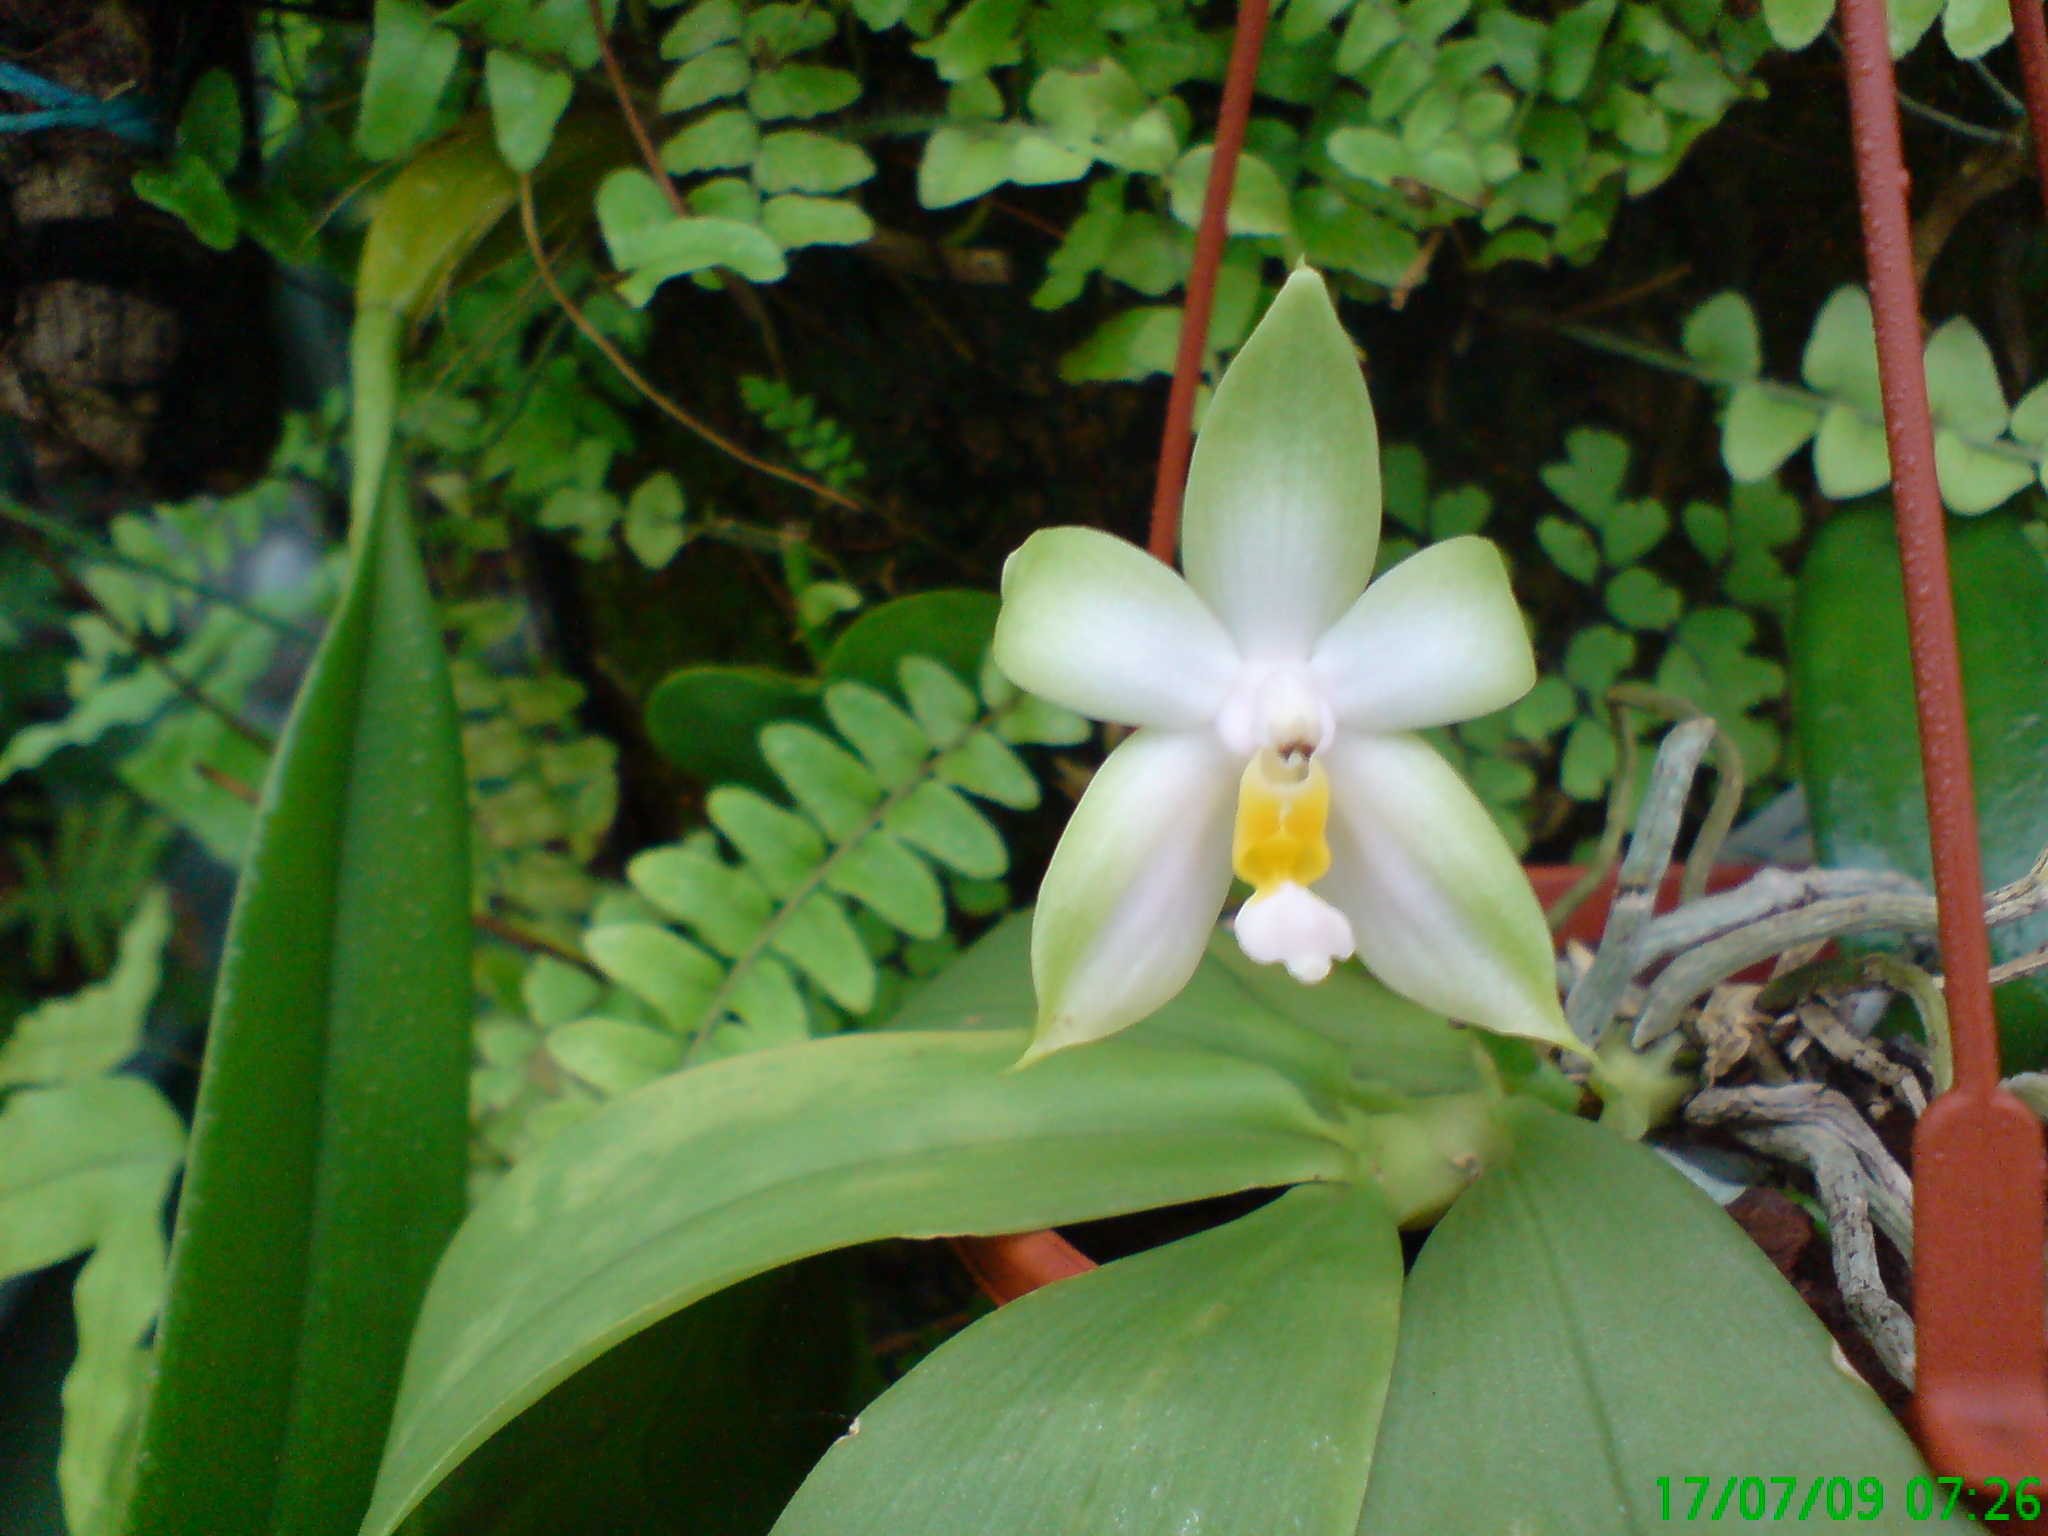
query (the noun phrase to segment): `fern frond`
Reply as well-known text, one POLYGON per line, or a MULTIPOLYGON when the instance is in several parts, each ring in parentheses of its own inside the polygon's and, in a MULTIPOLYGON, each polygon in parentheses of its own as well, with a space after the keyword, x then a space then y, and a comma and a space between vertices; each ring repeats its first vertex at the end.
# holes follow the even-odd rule
POLYGON ((991 671, 979 695, 936 660, 908 656, 899 665, 900 700, 859 682, 833 683, 823 695, 831 731, 784 720, 762 730, 762 752, 788 794, 786 805, 742 786, 720 786, 706 800, 711 828, 636 857, 627 878, 660 919, 604 922, 585 935, 585 949, 599 969, 650 1008, 686 1045, 685 1062, 800 1040, 882 1012, 894 1000, 911 968, 927 969, 948 949, 948 905, 978 918, 1006 905, 1007 848, 977 802, 1025 810, 1038 803, 1039 785, 1012 745, 1073 743, 1086 735, 1086 721, 1023 695, 991 671))

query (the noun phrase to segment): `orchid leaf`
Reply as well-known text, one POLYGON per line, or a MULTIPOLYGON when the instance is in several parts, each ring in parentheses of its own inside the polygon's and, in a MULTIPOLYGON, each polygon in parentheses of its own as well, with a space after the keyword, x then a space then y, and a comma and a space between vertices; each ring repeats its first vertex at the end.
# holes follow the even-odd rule
POLYGON ((1393 1353, 1403 1272, 1394 1220, 1372 1187, 1300 1188, 1240 1220, 1037 1291, 961 1333, 868 1408, 808 1478, 775 1527, 775 1536, 1010 1536, 1017 1532, 1083 1531, 1168 1536, 1195 1531, 1339 1532, 1349 1527, 1361 1499, 1393 1353))
POLYGON ((141 1432, 136 1486, 122 1529, 131 1536, 183 1534, 199 1509, 212 1536, 352 1536, 366 1504, 416 1308, 437 1255, 460 1216, 464 1197, 471 1018, 468 815, 457 720, 436 616, 401 502, 386 493, 356 537, 355 570, 276 753, 233 917, 200 1088, 154 1389, 141 1432))
POLYGON ((1667 1531, 1759 1528, 1764 1522, 1734 1502, 1692 1509, 1687 1477, 1710 1476, 1717 1497, 1723 1480, 1796 1476, 1801 1497, 1815 1475, 1881 1479, 1883 1512, 1859 1529, 1911 1530, 1903 1490, 1929 1472, 1878 1396, 1839 1366, 1831 1337, 1753 1243, 1704 1195, 1647 1149, 1521 1098, 1497 1112, 1514 1148, 1436 1226, 1413 1269, 1403 1301, 1398 1357, 1358 1536, 1495 1536, 1504 1531, 1569 1531, 1578 1536, 1658 1536, 1667 1531), (1688 1292, 1716 1297, 1711 1316, 1682 1319, 1656 1303, 1682 1269, 1688 1292), (1660 1506, 1660 1478, 1669 1481, 1671 1507, 1660 1506))
POLYGON ((882 1237, 1018 1231, 1254 1187, 1350 1176, 1353 1155, 1283 1075, 1239 1058, 1113 1042, 1011 1072, 1025 1037, 1006 1031, 969 1035, 891 1033, 848 1036, 737 1057, 653 1083, 559 1135, 505 1178, 470 1218, 444 1257, 418 1326, 366 1536, 383 1536, 463 1458, 553 1387, 647 1326, 743 1279, 807 1255, 882 1237))

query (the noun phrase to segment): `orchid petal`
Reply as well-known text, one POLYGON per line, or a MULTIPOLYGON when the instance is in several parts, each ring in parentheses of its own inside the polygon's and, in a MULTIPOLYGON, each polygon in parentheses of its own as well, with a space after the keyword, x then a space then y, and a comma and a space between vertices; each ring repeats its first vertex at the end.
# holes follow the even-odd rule
POLYGON ((1232 925, 1245 956, 1260 964, 1282 963, 1299 982, 1310 985, 1326 979, 1335 961, 1351 958, 1356 946, 1348 920, 1343 913, 1303 886, 1288 881, 1268 895, 1256 895, 1244 904, 1232 925))
POLYGON ((1290 278, 1218 384, 1194 451, 1184 503, 1182 557, 1191 584, 1217 614, 1250 660, 1306 659, 1316 641, 1365 589, 1377 548, 1381 514, 1378 443, 1371 403, 1356 355, 1319 275, 1304 268, 1290 278))
POLYGON ((1350 920, 1360 959, 1386 984, 1433 1010, 1495 1031, 1583 1051, 1566 1022, 1558 998, 1550 936, 1530 884, 1488 813, 1454 770, 1428 744, 1413 735, 1369 736, 1341 732, 1325 759, 1331 782, 1331 869, 1317 886, 1350 920))
POLYGON ((1340 725, 1375 733, 1398 732, 1471 719, 1505 707, 1526 693, 1536 680, 1535 661, 1524 621, 1510 589, 1506 567, 1496 547, 1486 539, 1464 535, 1422 549, 1374 582, 1315 648, 1311 669, 1340 725))
POLYGON ((1221 624, 1179 574, 1130 543, 1089 527, 1059 527, 1036 532, 1005 562, 1001 606, 992 647, 1001 672, 1033 694, 1097 719, 1141 726, 1186 728, 1213 721, 1238 670, 1237 655, 1221 624))
POLYGON ((1218 918, 1230 879, 1230 836, 1239 763, 1210 732, 1140 732, 1117 747, 1096 773, 1069 822, 1042 883, 1032 931, 1032 966, 1039 1007, 1038 1026, 1025 1060, 1113 1033, 1146 1017, 1170 1000, 1192 975, 1218 918))

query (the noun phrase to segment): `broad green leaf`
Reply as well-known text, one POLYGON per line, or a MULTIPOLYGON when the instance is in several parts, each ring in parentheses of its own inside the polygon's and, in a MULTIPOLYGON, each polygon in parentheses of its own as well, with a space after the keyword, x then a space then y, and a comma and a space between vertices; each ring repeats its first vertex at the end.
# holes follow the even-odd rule
POLYGON ((1749 713, 1754 707, 1783 695, 1786 675, 1778 665, 1753 653, 1757 621, 1743 610, 1720 606, 1699 609, 1686 615, 1673 633, 1659 666, 1656 686, 1685 699, 1714 718, 1736 741, 1748 773, 1760 777, 1772 771, 1780 750, 1775 727, 1749 713))
POLYGON ((419 0, 375 0, 371 49, 362 87, 354 144, 368 158, 379 161, 399 158, 417 145, 432 125, 438 104, 458 60, 461 44, 455 33, 436 24, 433 10, 419 0))
POLYGON ((817 684, 811 679, 757 667, 692 666, 673 671, 652 691, 646 709, 646 726, 653 743, 668 760, 707 784, 740 783, 771 790, 780 787, 759 750, 759 730, 775 720, 822 720, 817 684))
POLYGON ((763 121, 786 118, 807 119, 842 109, 858 98, 862 86, 857 76, 839 69, 818 65, 788 65, 755 76, 747 90, 748 105, 763 121))
MULTIPOLYGON (((1931 873, 1900 567, 1887 504, 1845 509, 1822 525, 1802 569, 1792 641, 1794 721, 1799 743, 1799 763, 1820 864, 1899 871, 1927 883, 1931 873)), ((1993 886, 2022 876, 2048 840, 2048 577, 2016 512, 1997 512, 1949 526, 1950 558, 1986 883, 1993 886)), ((1997 1001, 2006 1072, 2036 1070, 2048 1062, 2048 985, 2030 977, 1998 988, 1997 1001)), ((2048 919, 2036 918, 1992 930, 1993 955, 2001 961, 2048 942, 2048 919)))
POLYGON ((178 217, 202 243, 215 250, 231 250, 240 240, 240 225, 233 201, 213 169, 196 156, 179 154, 166 166, 146 166, 133 173, 132 185, 137 197, 178 217))
POLYGON ((774 933, 773 946, 841 1008, 858 1016, 874 1005, 877 978, 873 961, 839 902, 825 891, 815 891, 785 911, 774 933))
POLYGON ((1720 292, 1695 309, 1687 319, 1683 334, 1684 351, 1695 361, 1729 383, 1738 384, 1756 379, 1761 369, 1761 347, 1755 315, 1746 298, 1736 291, 1720 292))
POLYGON ((827 715, 842 737, 851 743, 884 789, 894 791, 908 786, 921 774, 932 755, 933 744, 913 718, 880 691, 855 681, 831 684, 824 693, 827 715))
POLYGON ((1723 423, 1722 456, 1729 473, 1738 482, 1753 482, 1772 474, 1817 432, 1822 412, 1812 404, 1759 381, 1739 385, 1731 395, 1723 423))
POLYGON ((915 52, 933 61, 942 79, 958 81, 985 75, 991 68, 1017 63, 1021 55, 1019 31, 1026 9, 1026 0, 971 0, 954 14, 936 38, 916 46, 915 52))
POLYGON ((826 873, 826 883, 832 890, 853 897, 879 917, 913 938, 932 939, 945 930, 944 894, 927 863, 890 832, 877 827, 838 855, 826 873))
POLYGON ((114 969, 107 978, 73 995, 45 1002, 16 1019, 0 1051, 0 1089, 29 1084, 52 1085, 97 1077, 114 1070, 135 1053, 148 1009, 159 987, 162 948, 170 930, 170 907, 164 890, 152 886, 124 928, 114 969))
POLYGON ((1552 493, 1591 524, 1600 525, 1618 500, 1629 467, 1630 453, 1627 443, 1616 434, 1599 429, 1575 428, 1565 436, 1566 459, 1543 467, 1539 475, 1552 493))
POLYGON ((658 105, 663 112, 687 112, 711 101, 733 96, 745 89, 752 77, 752 68, 744 51, 738 47, 722 46, 691 58, 672 74, 659 95, 658 105))
MULTIPOLYGON (((1229 204, 1227 224, 1231 234, 1284 236, 1292 234, 1292 217, 1287 189, 1271 166, 1258 155, 1247 152, 1240 156, 1229 204)), ((1201 146, 1189 151, 1174 165, 1169 178, 1170 205, 1176 220, 1193 229, 1200 222, 1214 146, 1201 146)))
POLYGON ((786 898, 802 887, 827 853, 817 828, 808 820, 743 786, 724 786, 707 796, 707 813, 711 823, 737 847, 754 872, 777 898, 786 898))
POLYGON ((755 179, 764 192, 835 193, 868 180, 875 172, 874 163, 861 148, 832 137, 808 130, 787 130, 767 135, 760 143, 755 179))
POLYGON ((1776 549, 1797 539, 1804 530, 1805 517, 1800 501, 1773 480, 1763 483, 1739 485, 1733 489, 1730 505, 1732 541, 1738 549, 1776 549))
POLYGON ((1533 742, 1546 741, 1574 719, 1578 712, 1578 701, 1571 687, 1563 678, 1553 675, 1541 679, 1509 709, 1508 717, 1516 733, 1533 742))
POLYGON ((702 0, 683 13, 662 39, 660 53, 663 58, 675 60, 691 59, 723 43, 737 42, 742 36, 741 14, 735 0, 702 0))
POLYGON ((1861 287, 1845 286, 1834 291, 1818 314, 1804 353, 1802 367, 1805 380, 1814 390, 1860 409, 1873 418, 1880 416, 1882 405, 1872 314, 1868 297, 1861 287))
POLYGON ((955 672, 926 655, 906 655, 898 662, 898 676, 902 692, 918 724, 936 748, 945 749, 957 745, 968 732, 980 710, 980 702, 955 672))
POLYGON ((605 1531, 638 1536, 763 1536, 809 1469, 876 1388, 861 1338, 858 1262, 849 1255, 827 1255, 741 1283, 656 1324, 613 1349, 507 1424, 440 1486, 406 1526, 407 1536, 574 1536, 605 1531))
POLYGON ((1413 233, 1400 224, 1355 202, 1333 186, 1323 185, 1299 189, 1294 199, 1294 222, 1308 261, 1322 269, 1347 271, 1386 287, 1396 286, 1413 269, 1421 246, 1413 233))
POLYGON ((1574 635, 1566 650, 1563 661, 1563 676, 1587 694, 1597 698, 1615 683, 1634 663, 1637 647, 1634 637, 1608 625, 1595 623, 1574 635))
POLYGON ((1717 565, 1728 555, 1730 542, 1730 524, 1727 512, 1706 502, 1695 500, 1687 504, 1681 515, 1681 521, 1690 542, 1709 563, 1717 565))
POLYGON ((627 168, 614 171, 601 182, 595 202, 598 221, 614 261, 630 274, 620 293, 631 303, 643 306, 663 280, 722 265, 753 282, 776 282, 787 272, 786 262, 775 241, 758 227, 724 217, 678 217, 644 171, 627 168))
POLYGON ((1811 44, 1824 30, 1834 11, 1828 0, 1764 0, 1763 14, 1773 40, 1781 47, 1789 51, 1798 51, 1811 44))
POLYGON ((682 520, 685 509, 683 494, 673 475, 665 471, 653 475, 637 487, 626 506, 621 535, 633 553, 648 569, 659 569, 666 565, 687 539, 682 520))
POLYGON ((743 1049, 762 1049, 804 1041, 810 1035, 809 1012, 789 968, 773 955, 759 955, 734 970, 723 1004, 747 1029, 743 1049))
POLYGON ((2034 482, 2038 468, 2032 458, 2021 452, 1980 444, 1944 427, 1935 434, 1935 461, 1942 499, 1951 510, 1962 515, 1976 515, 2001 505, 2034 482))
POLYGON ((926 142, 918 173, 918 201, 927 208, 943 208, 977 198, 1010 178, 1010 149, 1008 140, 999 133, 980 127, 945 126, 932 134, 926 142))
POLYGON ((604 924, 591 929, 583 936, 583 946, 592 961, 608 976, 651 1007, 678 1033, 688 1033, 698 1025, 714 994, 726 979, 725 968, 713 956, 661 925, 637 922, 604 924))
POLYGON ((1684 598, 1678 591, 1646 568, 1635 566, 1619 572, 1606 586, 1606 601, 1609 612, 1619 622, 1632 630, 1653 631, 1666 629, 1676 622, 1684 609, 1684 598))
POLYGON ((1403 1261, 1394 1222, 1376 1191, 1364 1186, 1300 1188, 1242 1219, 1034 1292, 957 1335, 868 1408, 813 1472, 774 1527, 775 1536, 1012 1536, 1019 1532, 1116 1532, 1123 1536, 1179 1536, 1192 1531, 1338 1532, 1350 1529, 1363 1495, 1398 1326, 1403 1261))
POLYGON ((1561 787, 1574 799, 1589 800, 1597 798, 1605 791, 1617 764, 1618 747, 1612 728, 1601 720, 1587 716, 1575 722, 1567 734, 1559 765, 1561 787))
POLYGON ((361 1519, 420 1294, 464 1203, 471 1022, 468 808, 457 721, 434 607, 400 499, 387 492, 355 535, 355 571, 296 703, 259 806, 256 839, 238 893, 205 1057, 155 1384, 143 1428, 127 1536, 184 1533, 200 1509, 213 1536, 279 1531, 350 1536, 361 1519))
POLYGON ((1506 1530, 1622 1536, 1761 1527, 1734 1508, 1689 1520, 1687 1476, 1722 1478, 1797 1476, 1801 1495, 1812 1477, 1880 1478, 1887 1493, 1883 1514, 1858 1529, 1916 1531, 1905 1512, 1906 1482, 1929 1473, 1879 1398, 1836 1365, 1831 1337, 1753 1243, 1716 1206, 1651 1151, 1605 1130, 1517 1098, 1499 1110, 1515 1151, 1484 1176, 1431 1233, 1404 1292, 1396 1365, 1358 1531, 1361 1536, 1497 1536, 1506 1530), (1712 1314, 1687 1320, 1656 1304, 1682 1269, 1688 1289, 1717 1298, 1712 1314), (1666 1518, 1657 1479, 1668 1478, 1674 1506, 1666 1518))
POLYGON ((1670 528, 1670 517, 1662 504, 1650 497, 1617 501, 1594 520, 1600 532, 1606 560, 1610 567, 1619 568, 1635 564, 1661 541, 1670 528))
POLYGON ((2000 4, 1995 0, 1948 0, 1943 10, 1944 41, 1952 53, 1959 59, 1977 59, 2006 40, 2012 34, 2013 20, 2010 6, 2000 4))
POLYGON ((792 723, 775 723, 761 731, 762 754, 789 789, 798 804, 833 841, 846 841, 864 824, 883 798, 881 783, 857 758, 819 731, 792 723))
POLYGON ((2010 417, 1994 358, 1981 333, 1966 317, 1957 316, 1942 324, 1928 339, 1925 350, 1926 385, 1934 421, 1975 442, 1990 442, 2004 433, 2010 417))
POLYGON ((1060 377, 1067 383, 1098 381, 1132 381, 1173 370, 1181 322, 1181 308, 1170 305, 1149 305, 1130 309, 1112 317, 1060 361, 1060 377))
POLYGON ((582 1017, 597 1005, 603 993, 602 986, 583 969, 543 955, 532 964, 521 981, 520 996, 528 1018, 546 1028, 582 1017))
POLYGON ((1536 530, 1537 541, 1560 571, 1584 584, 1590 584, 1597 579, 1601 568, 1601 557, 1592 536, 1582 525, 1557 516, 1546 516, 1539 520, 1536 530))
POLYGON ((1894 58, 1900 58, 1918 42, 1942 11, 1944 0, 1900 0, 1887 6, 1887 13, 1890 48, 1894 58))
POLYGON ((557 1026, 548 1032, 545 1043, 550 1057, 562 1068, 609 1097, 625 1094, 680 1066, 684 1047, 675 1035, 646 1025, 596 1016, 557 1026))
POLYGON ((1813 453, 1816 478, 1822 494, 1834 500, 1848 500, 1883 488, 1892 478, 1884 426, 1857 407, 1837 402, 1827 408, 1816 434, 1813 453))
POLYGON ((748 13, 745 25, 747 42, 756 53, 785 58, 818 46, 832 38, 837 30, 832 14, 802 0, 775 0, 775 3, 758 6, 748 13))
POLYGON ((1244 1061, 1110 1041, 1011 1071, 1027 1037, 998 1031, 979 1035, 864 1034, 738 1057, 654 1083, 563 1133, 513 1170, 472 1215, 445 1256, 415 1335, 402 1400, 364 1536, 389 1536, 405 1513, 496 1429, 613 1346, 703 1297, 801 1256, 888 1236, 1019 1231, 1247 1188, 1350 1176, 1353 1157, 1284 1077, 1244 1061))
POLYGON ((14 1093, 0 1112, 0 1280, 33 1273, 90 1249, 92 1254, 72 1286, 78 1347, 63 1386, 64 1426, 57 1471, 68 1528, 81 1536, 95 1536, 111 1527, 109 1501, 119 1484, 148 1378, 148 1336, 163 1298, 163 1210, 185 1135, 176 1113, 153 1086, 135 1077, 115 1076, 14 1093))
POLYGON ((877 605, 853 621, 836 639, 820 667, 827 680, 854 680, 885 691, 899 686, 899 667, 910 657, 931 658, 965 681, 979 677, 995 624, 1000 599, 993 593, 962 589, 935 589, 877 605))
POLYGON ((1616 0, 1586 0, 1566 11, 1552 23, 1545 48, 1546 59, 1545 86, 1547 93, 1562 103, 1576 101, 1586 89, 1616 9, 1616 0))
POLYGON ((627 871, 632 886, 665 914, 691 925, 713 949, 730 958, 746 952, 770 922, 771 906, 768 894, 748 871, 730 866, 719 857, 708 836, 700 833, 683 843, 647 850, 630 861, 627 871))
POLYGON ((485 83, 499 152, 514 171, 531 173, 545 156, 557 125, 573 93, 573 78, 562 70, 537 63, 517 53, 492 48, 485 59, 485 83))
POLYGON ((1092 166, 1094 157, 1090 151, 1074 149, 1062 143, 1049 133, 1028 130, 1015 133, 1010 138, 1009 179, 1020 185, 1029 186, 1051 185, 1075 181, 1085 175, 1092 166))
MULTIPOLYGON (((1471 1036, 1384 987, 1358 967, 1340 967, 1325 982, 1306 988, 1283 974, 1246 960, 1232 937, 1220 930, 1188 985, 1171 1003, 1118 1038, 1252 1056, 1295 1076, 1314 1094, 1330 1093, 1349 1083, 1394 1097, 1466 1096, 1484 1084, 1479 1054, 1471 1036)), ((1006 918, 912 996, 888 1021, 890 1030, 1028 1029, 1036 1015, 1029 963, 1030 912, 1018 912, 1006 918)))
POLYGON ((811 245, 858 245, 874 237, 874 223, 858 204, 849 200, 789 194, 771 198, 762 206, 761 225, 785 250, 811 245))
POLYGON ((707 114, 666 142, 661 149, 661 163, 671 174, 686 175, 717 169, 742 168, 753 165, 761 143, 759 127, 751 113, 736 107, 707 114))
POLYGON ((189 93, 180 114, 176 134, 177 150, 202 160, 223 182, 233 175, 241 158, 243 143, 243 118, 234 79, 225 69, 213 68, 202 74, 189 93))
POLYGON ((2014 408, 2009 423, 2010 434, 2017 441, 2039 448, 2048 444, 2048 384, 2039 384, 2024 395, 2014 408))
POLYGON ((1406 175, 1409 168, 1409 154, 1395 135, 1376 128, 1350 126, 1337 128, 1329 136, 1326 147, 1331 159, 1342 169, 1353 175, 1381 186, 1391 186, 1395 178, 1406 175))
POLYGON ((960 747, 948 754, 938 763, 938 775, 946 782, 986 800, 1015 809, 1034 809, 1040 798, 1038 783, 1026 766, 999 738, 987 731, 975 731, 960 747))
POLYGON ((943 783, 927 782, 919 785, 885 814, 884 827, 897 838, 960 873, 973 878, 992 879, 1004 874, 1008 866, 1007 851, 999 834, 964 798, 943 783))

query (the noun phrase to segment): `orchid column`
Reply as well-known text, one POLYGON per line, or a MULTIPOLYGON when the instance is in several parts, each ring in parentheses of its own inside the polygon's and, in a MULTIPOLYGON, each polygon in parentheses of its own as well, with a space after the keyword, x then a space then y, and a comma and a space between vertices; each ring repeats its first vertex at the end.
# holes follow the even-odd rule
POLYGON ((1254 888, 1234 922, 1245 953, 1311 983, 1353 952, 1392 988, 1446 1015, 1496 1031, 1577 1049, 1558 1002, 1549 936, 1531 887, 1487 811, 1417 730, 1483 716, 1517 700, 1536 678, 1531 648, 1498 551, 1484 538, 1455 538, 1420 551, 1369 586, 1381 520, 1377 431, 1360 367, 1320 277, 1304 268, 1291 277, 1218 386, 1193 454, 1182 526, 1184 578, 1133 545, 1090 528, 1055 528, 1036 533, 1007 562, 994 656, 1028 690, 1095 718, 1138 728, 1104 762, 1070 821, 1042 885, 1031 944, 1039 1014, 1030 1056, 1110 1035, 1163 1006, 1191 977, 1237 873, 1254 888))

